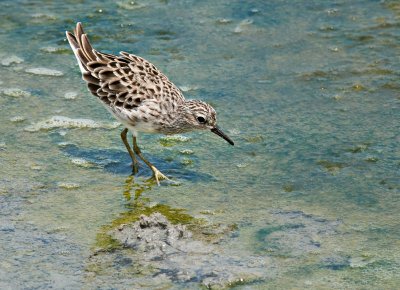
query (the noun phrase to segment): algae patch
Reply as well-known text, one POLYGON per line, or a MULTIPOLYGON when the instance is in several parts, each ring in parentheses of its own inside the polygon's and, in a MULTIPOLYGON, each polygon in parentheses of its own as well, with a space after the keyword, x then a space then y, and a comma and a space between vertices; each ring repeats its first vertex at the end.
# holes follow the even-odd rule
POLYGON ((317 164, 321 166, 329 172, 332 173, 334 173, 340 170, 345 167, 346 167, 346 164, 344 163, 339 162, 335 162, 324 160, 320 160, 316 162, 318 163, 317 164))
POLYGON ((179 135, 175 135, 173 136, 164 136, 159 139, 160 144, 165 147, 171 147, 181 143, 189 142, 190 138, 183 136, 179 135))

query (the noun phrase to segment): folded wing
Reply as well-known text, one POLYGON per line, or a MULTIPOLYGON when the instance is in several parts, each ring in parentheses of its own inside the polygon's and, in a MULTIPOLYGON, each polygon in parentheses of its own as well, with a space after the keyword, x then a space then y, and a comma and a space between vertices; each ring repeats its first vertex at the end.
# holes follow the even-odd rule
POLYGON ((92 94, 98 97, 102 102, 113 110, 135 110, 139 107, 147 100, 162 101, 166 100, 170 101, 175 100, 176 105, 184 101, 184 97, 178 88, 163 74, 153 65, 149 62, 142 58, 122 51, 119 56, 99 52, 92 48, 87 36, 83 31, 81 23, 77 23, 74 33, 66 32, 66 36, 75 55, 82 73, 82 77, 87 83, 88 88, 92 94))

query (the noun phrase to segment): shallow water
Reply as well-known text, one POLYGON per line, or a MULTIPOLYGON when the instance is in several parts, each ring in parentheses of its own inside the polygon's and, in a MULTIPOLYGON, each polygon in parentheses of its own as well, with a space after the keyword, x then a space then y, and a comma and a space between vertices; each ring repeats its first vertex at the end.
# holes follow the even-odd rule
POLYGON ((221 268, 248 264, 251 256, 262 260, 262 274, 258 267, 253 276, 235 277, 236 287, 247 289, 377 289, 394 289, 400 282, 400 213, 399 90, 400 6, 397 1, 217 1, 105 1, 101 2, 69 1, 2 1, 0 5, 0 165, 0 288, 124 289, 129 288, 198 288, 202 281, 182 281, 135 270, 116 259, 109 261, 106 253, 94 263, 91 258, 106 227, 115 224, 119 218, 158 206, 170 213, 180 208, 191 217, 204 219, 211 224, 234 225, 234 230, 222 241, 221 268), (134 179, 130 178, 130 160, 119 137, 122 128, 115 125, 112 117, 86 90, 80 78, 75 60, 65 40, 64 31, 72 29, 76 21, 81 21, 96 48, 105 52, 129 51, 150 60, 184 91, 186 98, 199 98, 209 102, 216 108, 220 125, 235 142, 234 148, 210 132, 185 134, 185 138, 165 139, 161 136, 141 135, 139 141, 145 155, 178 184, 157 186, 145 181, 152 173, 144 167, 134 179))

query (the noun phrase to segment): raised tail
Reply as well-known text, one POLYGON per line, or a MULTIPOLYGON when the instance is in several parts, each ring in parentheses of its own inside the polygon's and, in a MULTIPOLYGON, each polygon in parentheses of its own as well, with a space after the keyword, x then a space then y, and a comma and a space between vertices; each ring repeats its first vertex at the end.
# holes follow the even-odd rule
POLYGON ((90 61, 96 61, 97 57, 96 56, 98 53, 94 50, 89 41, 87 35, 83 32, 82 23, 78 22, 75 29, 73 34, 66 30, 66 36, 73 51, 78 62, 82 74, 90 71, 87 66, 90 61))

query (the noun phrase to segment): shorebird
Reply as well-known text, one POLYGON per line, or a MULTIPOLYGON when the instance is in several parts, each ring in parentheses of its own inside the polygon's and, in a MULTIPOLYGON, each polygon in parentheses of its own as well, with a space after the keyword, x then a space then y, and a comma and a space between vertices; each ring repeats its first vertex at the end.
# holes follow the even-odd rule
POLYGON ((81 23, 78 22, 73 34, 66 30, 66 36, 78 62, 83 79, 87 84, 88 89, 125 128, 121 131, 121 138, 132 160, 133 171, 135 175, 138 171, 138 163, 136 155, 152 170, 153 175, 158 185, 160 180, 168 178, 143 156, 137 142, 138 132, 151 133, 159 133, 168 135, 187 132, 195 130, 209 130, 226 140, 229 144, 234 145, 233 141, 217 127, 216 114, 215 110, 208 104, 199 100, 186 100, 181 92, 164 74, 148 61, 138 56, 125 52, 115 55, 99 52, 92 47, 87 36, 84 32, 81 23), (128 129, 133 137, 133 151, 127 139, 128 129))

